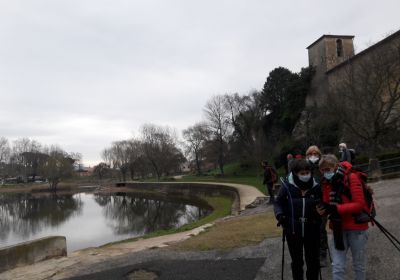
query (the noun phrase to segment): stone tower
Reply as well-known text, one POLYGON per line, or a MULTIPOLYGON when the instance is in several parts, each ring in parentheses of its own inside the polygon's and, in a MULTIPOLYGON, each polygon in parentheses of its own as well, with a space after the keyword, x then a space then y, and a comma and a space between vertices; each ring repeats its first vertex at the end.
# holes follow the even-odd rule
POLYGON ((314 67, 316 72, 313 78, 310 91, 306 99, 306 107, 318 107, 326 102, 326 97, 329 93, 329 84, 327 72, 348 59, 354 55, 353 36, 345 35, 324 35, 306 48, 308 49, 309 65, 314 67))

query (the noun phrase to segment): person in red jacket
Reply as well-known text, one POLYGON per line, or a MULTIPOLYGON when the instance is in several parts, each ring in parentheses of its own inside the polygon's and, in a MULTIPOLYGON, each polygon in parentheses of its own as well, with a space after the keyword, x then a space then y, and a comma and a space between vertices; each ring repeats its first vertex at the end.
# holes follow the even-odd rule
POLYGON ((330 227, 333 231, 334 247, 332 250, 332 266, 333 280, 344 280, 346 268, 346 256, 349 249, 351 250, 353 263, 353 270, 356 280, 365 280, 366 274, 366 246, 368 238, 368 223, 358 224, 355 222, 354 215, 361 213, 366 205, 363 191, 361 183, 357 175, 350 172, 351 166, 350 162, 343 162, 339 164, 338 159, 333 155, 324 155, 319 162, 319 167, 323 177, 321 182, 323 195, 321 204, 316 208, 320 215, 329 215, 330 227))

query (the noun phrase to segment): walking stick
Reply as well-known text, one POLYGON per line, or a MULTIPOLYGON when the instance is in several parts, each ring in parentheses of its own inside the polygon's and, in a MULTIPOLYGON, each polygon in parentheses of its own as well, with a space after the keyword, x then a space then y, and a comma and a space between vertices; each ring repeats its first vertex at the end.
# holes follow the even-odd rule
POLYGON ((330 250, 329 245, 328 245, 327 249, 329 257, 330 263, 332 263, 332 259, 330 250))
POLYGON ((285 237, 284 228, 282 231, 282 257, 281 272, 281 279, 284 280, 284 257, 285 245, 284 247, 285 243, 285 237))
POLYGON ((391 233, 382 225, 373 217, 369 215, 371 219, 381 231, 393 245, 400 253, 400 241, 391 233))

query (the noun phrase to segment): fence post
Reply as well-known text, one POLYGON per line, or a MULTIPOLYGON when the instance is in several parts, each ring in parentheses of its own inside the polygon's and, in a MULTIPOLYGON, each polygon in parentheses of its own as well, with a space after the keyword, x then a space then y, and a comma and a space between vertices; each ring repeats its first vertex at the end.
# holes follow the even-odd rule
POLYGON ((379 160, 377 159, 370 159, 369 162, 369 176, 370 176, 372 180, 378 180, 381 178, 382 174, 381 168, 380 167, 379 160))

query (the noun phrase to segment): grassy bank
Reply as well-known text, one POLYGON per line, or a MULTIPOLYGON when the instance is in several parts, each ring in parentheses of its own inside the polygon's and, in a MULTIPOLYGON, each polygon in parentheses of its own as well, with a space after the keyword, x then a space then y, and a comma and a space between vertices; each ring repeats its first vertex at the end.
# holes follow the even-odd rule
MULTIPOLYGON (((224 173, 223 177, 218 169, 212 170, 200 176, 192 175, 186 175, 176 181, 195 182, 216 182, 231 183, 244 184, 256 187, 260 191, 265 194, 266 192, 266 187, 262 184, 263 180, 263 170, 259 167, 244 167, 237 163, 227 164, 224 168, 224 173)), ((285 175, 285 171, 283 168, 278 170, 278 176, 280 177, 285 175)))
POLYGON ((281 228, 276 227, 276 220, 271 212, 270 212, 247 216, 237 217, 225 221, 217 222, 215 226, 200 234, 184 241, 170 246, 169 248, 173 250, 196 251, 212 250, 216 249, 223 250, 257 244, 267 238, 272 237, 278 237, 281 233, 281 228))
POLYGON ((238 163, 233 163, 225 166, 223 176, 219 174, 219 170, 212 170, 200 176, 192 175, 186 175, 181 178, 183 179, 178 179, 175 181, 186 182, 211 182, 232 183, 243 184, 253 186, 260 190, 261 192, 265 193, 265 188, 262 184, 263 177, 262 176, 262 170, 257 169, 253 167, 245 168, 241 167, 238 163))

